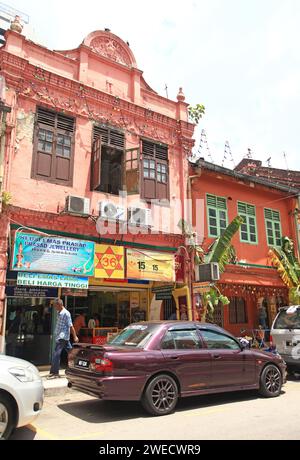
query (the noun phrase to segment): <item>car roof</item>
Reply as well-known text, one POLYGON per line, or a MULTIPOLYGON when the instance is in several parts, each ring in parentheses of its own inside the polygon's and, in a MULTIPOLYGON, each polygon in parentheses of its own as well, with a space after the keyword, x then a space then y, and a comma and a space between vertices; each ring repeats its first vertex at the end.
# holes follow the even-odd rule
POLYGON ((174 326, 175 329, 183 328, 185 327, 189 328, 194 327, 198 327, 202 329, 212 330, 217 332, 221 332, 224 333, 229 336, 234 337, 231 333, 222 328, 215 324, 196 321, 180 320, 151 320, 149 321, 143 321, 135 323, 130 324, 129 326, 133 324, 138 325, 161 325, 162 329, 164 327, 174 326))

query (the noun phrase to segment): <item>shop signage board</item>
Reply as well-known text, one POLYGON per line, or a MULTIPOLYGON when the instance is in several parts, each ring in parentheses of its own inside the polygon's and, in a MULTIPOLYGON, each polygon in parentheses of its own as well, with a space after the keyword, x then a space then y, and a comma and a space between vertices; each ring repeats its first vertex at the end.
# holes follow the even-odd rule
POLYGON ((193 292, 196 293, 200 294, 207 293, 210 291, 211 285, 209 282, 196 282, 194 283, 193 284, 193 292))
POLYGON ((158 300, 171 300, 172 298, 172 294, 174 287, 172 286, 158 286, 153 288, 152 287, 152 292, 155 292, 155 299, 158 300))
POLYGON ((44 236, 33 234, 17 232, 15 238, 11 269, 16 271, 57 273, 58 274, 85 276, 94 276, 94 251, 95 243, 89 241, 49 236, 44 236))
POLYGON ((127 249, 127 278, 142 279, 153 281, 161 281, 170 282, 175 281, 175 257, 173 254, 150 251, 142 251, 134 249, 127 249))
POLYGON ((88 277, 75 276, 67 275, 47 274, 37 273, 19 272, 17 279, 17 285, 28 286, 51 287, 69 288, 78 289, 88 289, 88 277))
POLYGON ((5 290, 6 296, 8 297, 31 298, 35 297, 46 298, 54 298, 58 297, 58 289, 56 288, 39 287, 39 286, 35 287, 23 286, 7 286, 5 290))
POLYGON ((64 288, 63 287, 61 295, 63 296, 80 297, 88 297, 88 290, 84 289, 83 289, 64 288))
POLYGON ((95 278, 116 279, 124 279, 125 275, 125 258, 124 247, 120 246, 116 246, 100 244, 95 244, 95 278))

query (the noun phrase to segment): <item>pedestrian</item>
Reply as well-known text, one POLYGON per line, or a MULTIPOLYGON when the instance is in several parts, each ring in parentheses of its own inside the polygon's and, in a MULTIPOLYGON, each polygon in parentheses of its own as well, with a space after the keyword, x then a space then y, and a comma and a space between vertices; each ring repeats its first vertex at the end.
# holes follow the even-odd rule
POLYGON ((70 312, 64 308, 63 302, 60 298, 56 298, 53 305, 57 312, 57 321, 55 331, 55 348, 51 366, 49 376, 48 374, 47 379, 53 379, 59 377, 59 373, 61 354, 64 348, 68 353, 72 348, 70 341, 70 331, 76 344, 79 341, 72 323, 70 312))
POLYGON ((266 308, 264 304, 265 303, 262 303, 259 308, 258 311, 259 321, 259 325, 261 325, 263 329, 266 329, 267 327, 267 313, 266 308))
POLYGON ((85 316, 83 312, 84 311, 79 311, 79 313, 76 317, 73 324, 76 334, 77 335, 78 335, 81 328, 85 328, 86 327, 85 316))

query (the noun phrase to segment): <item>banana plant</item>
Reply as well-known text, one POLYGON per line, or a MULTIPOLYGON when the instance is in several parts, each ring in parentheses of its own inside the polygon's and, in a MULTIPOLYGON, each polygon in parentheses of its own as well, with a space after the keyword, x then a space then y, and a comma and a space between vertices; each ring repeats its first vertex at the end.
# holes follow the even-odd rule
POLYGON ((233 259, 235 258, 235 252, 234 248, 231 243, 233 237, 240 227, 244 222, 244 218, 238 215, 232 221, 227 227, 224 232, 221 236, 217 238, 210 249, 209 253, 205 257, 205 263, 218 262, 219 266, 219 269, 221 273, 225 270, 225 266, 233 259))

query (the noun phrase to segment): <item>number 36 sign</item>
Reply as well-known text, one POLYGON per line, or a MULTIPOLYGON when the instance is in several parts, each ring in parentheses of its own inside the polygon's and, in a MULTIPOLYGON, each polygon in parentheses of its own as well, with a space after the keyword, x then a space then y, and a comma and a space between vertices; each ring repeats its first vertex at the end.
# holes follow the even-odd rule
POLYGON ((127 278, 155 281, 175 281, 175 258, 174 254, 139 250, 127 249, 127 278))

